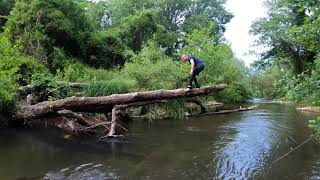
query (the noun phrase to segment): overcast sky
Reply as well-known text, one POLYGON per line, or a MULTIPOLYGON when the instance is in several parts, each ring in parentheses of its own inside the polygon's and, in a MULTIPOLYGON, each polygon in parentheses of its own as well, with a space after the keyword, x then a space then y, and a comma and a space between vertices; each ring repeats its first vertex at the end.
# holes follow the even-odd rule
POLYGON ((248 65, 253 62, 257 58, 253 55, 248 55, 248 50, 255 50, 255 48, 252 48, 254 41, 254 37, 249 34, 250 27, 253 21, 258 18, 265 16, 266 11, 263 5, 263 0, 228 0, 225 6, 227 10, 233 13, 234 17, 227 26, 227 29, 225 33, 226 38, 230 44, 237 57, 245 61, 246 65, 248 65))

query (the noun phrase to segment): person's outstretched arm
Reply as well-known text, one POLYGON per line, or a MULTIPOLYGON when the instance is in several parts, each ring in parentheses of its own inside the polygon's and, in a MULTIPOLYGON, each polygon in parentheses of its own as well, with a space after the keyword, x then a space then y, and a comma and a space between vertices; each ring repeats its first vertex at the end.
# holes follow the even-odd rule
POLYGON ((193 59, 191 59, 190 62, 191 63, 190 76, 192 76, 193 75, 194 67, 195 64, 193 59))

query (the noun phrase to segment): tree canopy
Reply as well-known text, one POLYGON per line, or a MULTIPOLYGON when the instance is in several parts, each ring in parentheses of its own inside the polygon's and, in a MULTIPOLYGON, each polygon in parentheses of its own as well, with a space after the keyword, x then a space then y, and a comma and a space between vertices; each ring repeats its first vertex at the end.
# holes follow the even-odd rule
POLYGON ((262 54, 262 58, 258 64, 260 66, 270 65, 274 63, 278 63, 286 67, 286 69, 296 74, 300 74, 305 71, 310 69, 315 60, 316 56, 319 52, 319 43, 320 37, 319 30, 320 24, 319 18, 320 13, 319 8, 320 2, 316 0, 297 1, 293 0, 283 0, 277 1, 269 0, 267 2, 268 12, 268 16, 259 20, 252 25, 252 33, 259 36, 259 40, 256 44, 268 46, 266 52, 262 54))

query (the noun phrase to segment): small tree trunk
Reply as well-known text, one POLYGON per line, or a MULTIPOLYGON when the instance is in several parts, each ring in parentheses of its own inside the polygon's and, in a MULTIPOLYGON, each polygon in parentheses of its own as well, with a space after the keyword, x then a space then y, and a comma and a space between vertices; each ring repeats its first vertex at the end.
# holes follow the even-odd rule
POLYGON ((115 134, 115 132, 117 120, 118 107, 117 106, 114 106, 113 110, 112 108, 112 119, 109 134, 108 132, 108 137, 113 137, 115 134))

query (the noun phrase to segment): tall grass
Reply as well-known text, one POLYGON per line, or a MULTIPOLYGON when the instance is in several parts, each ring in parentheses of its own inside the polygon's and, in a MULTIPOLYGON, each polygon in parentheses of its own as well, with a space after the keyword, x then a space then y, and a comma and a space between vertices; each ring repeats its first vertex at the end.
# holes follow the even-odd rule
POLYGON ((168 116, 174 119, 184 119, 185 117, 185 112, 187 112, 186 103, 184 99, 175 99, 177 100, 172 100, 167 103, 163 105, 164 110, 167 112, 168 116))
POLYGON ((91 84, 84 89, 84 95, 93 97, 96 96, 105 96, 109 95, 114 94, 126 93, 130 91, 134 85, 134 82, 130 80, 122 79, 112 79, 114 80, 106 81, 98 81, 94 83, 91 84))

